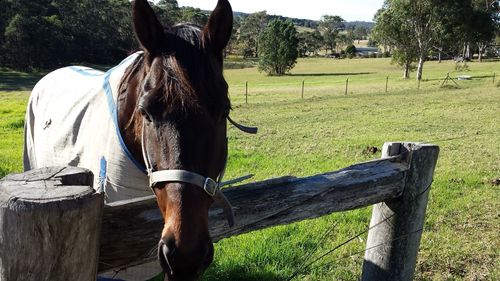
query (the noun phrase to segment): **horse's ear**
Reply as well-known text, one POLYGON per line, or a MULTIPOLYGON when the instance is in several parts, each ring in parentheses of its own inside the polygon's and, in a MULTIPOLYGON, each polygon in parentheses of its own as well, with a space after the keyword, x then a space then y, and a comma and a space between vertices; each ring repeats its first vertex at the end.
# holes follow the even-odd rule
POLYGON ((231 36, 233 27, 233 14, 231 6, 227 0, 218 0, 217 6, 211 14, 205 27, 204 28, 204 33, 205 37, 209 40, 211 46, 216 53, 221 53, 226 46, 231 36))
POLYGON ((132 12, 133 16, 134 30, 137 38, 143 48, 146 51, 153 54, 160 52, 165 36, 163 31, 163 27, 157 18, 153 10, 149 4, 147 0, 135 0, 133 3, 133 8, 132 12))

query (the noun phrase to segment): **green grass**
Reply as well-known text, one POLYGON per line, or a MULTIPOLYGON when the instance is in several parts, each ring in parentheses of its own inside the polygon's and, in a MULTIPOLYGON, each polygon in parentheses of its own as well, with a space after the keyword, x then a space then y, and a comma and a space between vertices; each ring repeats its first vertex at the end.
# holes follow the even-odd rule
MULTIPOLYGON (((340 60, 311 58, 300 60, 290 76, 270 77, 258 72, 252 63, 232 60, 231 64, 245 64, 225 71, 233 106, 232 119, 260 127, 257 136, 246 135, 233 128, 229 128, 230 154, 226 179, 249 173, 256 173, 255 180, 290 174, 304 176, 339 169, 357 162, 378 158, 380 154, 368 155, 363 152, 367 146, 381 147, 385 141, 418 141, 434 143, 440 146, 441 150, 430 195, 426 221, 419 254, 415 280, 500 280, 500 204, 499 187, 488 184, 489 180, 500 177, 500 86, 492 83, 493 72, 500 73, 500 62, 469 63, 469 71, 454 71, 454 64, 448 61, 442 63, 432 62, 425 63, 424 78, 418 91, 415 80, 404 81, 400 77, 402 72, 387 59, 340 60), (453 78, 463 73, 473 77, 471 81, 459 81, 460 89, 440 86, 448 71, 453 78), (245 81, 249 83, 249 103, 245 104, 245 81), (301 82, 305 80, 305 98, 301 100, 301 82), (344 95, 346 78, 350 80, 348 95, 344 95), (385 94, 385 83, 389 75, 389 91, 385 94)), ((215 260, 202 280, 268 280, 285 279, 306 262, 304 258, 318 246, 312 257, 316 257, 365 229, 368 225, 371 209, 366 208, 236 236, 216 243, 215 260), (334 230, 322 244, 317 244, 323 233, 334 226, 334 230)), ((22 121, 28 92, 0 91, 0 175, 21 170, 22 138, 22 121)), ((364 249, 366 239, 364 235, 317 262, 298 276, 296 280, 359 280, 364 254, 356 254, 364 249)))

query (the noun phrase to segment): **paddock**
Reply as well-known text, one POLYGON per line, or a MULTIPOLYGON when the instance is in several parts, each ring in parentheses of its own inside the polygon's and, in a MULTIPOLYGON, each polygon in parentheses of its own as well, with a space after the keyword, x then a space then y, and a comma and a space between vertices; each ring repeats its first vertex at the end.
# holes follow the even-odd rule
MULTIPOLYGON (((439 151, 435 144, 408 143, 384 143, 381 159, 357 164, 337 171, 301 178, 289 176, 241 185, 224 189, 224 193, 232 203, 235 211, 236 225, 229 229, 220 209, 212 209, 209 216, 209 227, 213 241, 264 228, 320 217, 333 212, 341 212, 375 204, 368 232, 368 238, 363 268, 362 280, 412 280, 424 222, 428 196, 439 151)), ((99 258, 94 267, 85 268, 66 265, 65 272, 73 271, 74 276, 84 276, 82 270, 90 274, 128 267, 149 262, 156 258, 155 253, 151 254, 158 240, 157 234, 162 230, 162 219, 153 196, 117 202, 103 206, 101 214, 94 216, 97 223, 102 219, 102 224, 89 230, 89 238, 93 232, 100 245, 99 251, 92 251, 92 247, 80 244, 74 246, 87 253, 83 255, 87 261, 99 258)), ((26 258, 1 250, 0 255, 0 268, 9 259, 25 265, 9 268, 10 272, 34 264, 31 259, 44 260, 42 253, 33 253, 26 258)), ((27 182, 44 182, 54 179, 39 178, 28 179, 18 175, 11 175, 2 180, 0 188, 11 191, 14 184, 20 188, 28 187, 27 182)), ((0 199, 0 221, 8 213, 19 209, 16 205, 24 195, 4 194, 0 199)), ((7 240, 14 235, 22 235, 22 233, 9 233, 0 228, 0 238, 7 240)), ((102 195, 96 194, 91 202, 102 200, 102 195)), ((62 224, 58 227, 71 229, 70 223, 62 224)), ((82 230, 77 227, 74 234, 83 235, 82 230)), ((46 277, 51 280, 58 280, 58 275, 46 277)), ((15 280, 1 275, 2 280, 15 280)), ((63 184, 55 185, 64 188, 65 182, 59 179, 63 184)), ((40 229, 39 236, 46 237, 40 229)), ((72 195, 68 202, 76 200, 72 195)), ((9 276, 19 276, 11 272, 9 276)), ((82 207, 86 204, 73 204, 82 207)), ((85 182, 79 181, 80 186, 85 182)))

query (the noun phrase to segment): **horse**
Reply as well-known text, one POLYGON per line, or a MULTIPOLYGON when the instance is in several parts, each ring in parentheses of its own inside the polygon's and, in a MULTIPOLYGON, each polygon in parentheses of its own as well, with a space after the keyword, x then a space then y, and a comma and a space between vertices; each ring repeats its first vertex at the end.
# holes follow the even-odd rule
POLYGON ((147 0, 135 0, 132 4, 133 28, 141 49, 107 72, 101 72, 90 68, 73 66, 57 70, 42 78, 33 89, 27 108, 25 125, 24 170, 47 166, 71 165, 89 168, 95 175, 94 188, 105 191, 107 202, 146 196, 153 191, 164 222, 158 246, 158 259, 167 281, 184 280, 196 280, 212 262, 214 250, 208 229, 208 210, 215 201, 223 206, 230 225, 233 221, 232 208, 219 190, 219 185, 224 173, 228 151, 226 132, 228 120, 242 130, 255 133, 254 129, 237 124, 229 118, 231 106, 228 94, 228 85, 223 76, 223 52, 232 34, 233 16, 231 6, 227 0, 219 0, 206 25, 201 27, 190 24, 162 26, 147 0))

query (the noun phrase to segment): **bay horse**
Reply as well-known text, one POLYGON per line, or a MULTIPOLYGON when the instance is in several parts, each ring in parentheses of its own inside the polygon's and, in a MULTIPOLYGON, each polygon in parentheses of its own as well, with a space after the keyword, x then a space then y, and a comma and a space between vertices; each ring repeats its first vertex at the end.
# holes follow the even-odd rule
MULTIPOLYGON (((24 164, 25 170, 47 166, 73 165, 90 169, 95 175, 94 188, 104 189, 107 202, 146 196, 153 191, 165 223, 158 246, 158 259, 167 280, 196 280, 213 260, 213 246, 208 229, 208 210, 214 201, 223 204, 231 226, 233 220, 231 207, 218 188, 224 172, 228 152, 226 132, 226 125, 231 107, 228 95, 228 86, 223 76, 223 51, 232 33, 233 17, 231 6, 227 0, 219 0, 204 27, 187 24, 163 27, 146 0, 135 0, 132 5, 134 31, 142 49, 105 73, 85 67, 67 67, 52 72, 37 83, 30 97, 26 114, 25 129, 24 164)), ((250 128, 235 124, 240 129, 251 132, 250 128)))

